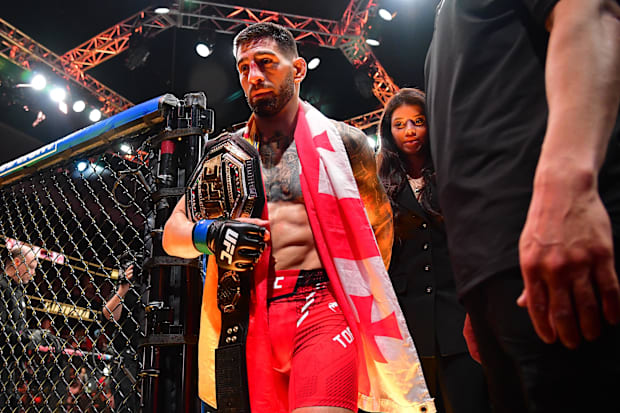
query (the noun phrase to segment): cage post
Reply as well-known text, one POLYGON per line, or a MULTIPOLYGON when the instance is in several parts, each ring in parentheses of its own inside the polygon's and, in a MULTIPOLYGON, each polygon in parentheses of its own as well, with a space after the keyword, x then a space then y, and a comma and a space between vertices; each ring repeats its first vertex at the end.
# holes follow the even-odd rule
POLYGON ((213 112, 206 108, 206 96, 202 93, 186 94, 183 100, 169 99, 164 103, 165 129, 157 139, 160 143, 159 159, 153 165, 156 182, 156 190, 152 196, 156 204, 153 234, 153 255, 151 263, 151 303, 147 306, 149 331, 145 344, 148 348, 145 375, 149 379, 145 390, 148 412, 171 411, 185 412, 196 411, 199 407, 197 392, 197 343, 202 285, 199 260, 189 260, 166 256, 162 246, 163 228, 174 207, 184 192, 186 182, 199 160, 204 136, 212 130, 213 112))

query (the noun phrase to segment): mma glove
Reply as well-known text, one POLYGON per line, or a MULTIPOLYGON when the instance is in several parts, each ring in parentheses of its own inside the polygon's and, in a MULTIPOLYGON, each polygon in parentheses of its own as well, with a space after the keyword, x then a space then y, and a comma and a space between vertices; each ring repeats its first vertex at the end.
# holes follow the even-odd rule
POLYGON ((243 271, 252 270, 265 248, 265 228, 254 224, 231 220, 200 220, 193 226, 192 237, 195 248, 200 252, 214 255, 218 267, 226 270, 243 271))

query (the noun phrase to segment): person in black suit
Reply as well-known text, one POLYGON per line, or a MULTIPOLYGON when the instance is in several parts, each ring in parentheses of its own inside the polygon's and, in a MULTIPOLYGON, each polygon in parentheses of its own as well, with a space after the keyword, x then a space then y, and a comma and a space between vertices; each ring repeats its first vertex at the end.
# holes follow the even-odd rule
POLYGON ((470 357, 462 332, 466 312, 458 302, 449 256, 442 214, 435 196, 434 171, 429 151, 424 93, 417 89, 405 88, 396 93, 387 104, 380 122, 380 147, 377 158, 379 176, 386 190, 394 212, 394 240, 389 274, 417 349, 430 393, 434 397, 438 412, 455 413, 486 412, 490 410, 484 375, 480 366, 470 357))

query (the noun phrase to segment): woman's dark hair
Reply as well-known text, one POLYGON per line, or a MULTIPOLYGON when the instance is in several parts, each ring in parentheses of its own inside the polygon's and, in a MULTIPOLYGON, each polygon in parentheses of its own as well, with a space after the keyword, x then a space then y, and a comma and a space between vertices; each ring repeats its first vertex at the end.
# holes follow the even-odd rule
MULTIPOLYGON (((403 88, 390 98, 385 107, 379 126, 380 144, 377 157, 378 175, 385 189, 395 214, 399 212, 395 200, 398 194, 408 182, 406 166, 409 160, 400 151, 396 145, 391 130, 392 115, 396 109, 404 105, 419 106, 425 116, 426 110, 425 94, 421 90, 413 88, 403 88)), ((423 209, 432 215, 441 216, 441 212, 434 193, 435 173, 427 143, 423 150, 426 156, 426 161, 422 171, 424 186, 420 199, 420 203, 423 209)))
POLYGON ((269 22, 260 22, 247 27, 237 34, 233 42, 233 46, 235 57, 239 47, 260 39, 269 38, 273 39, 282 53, 289 58, 294 58, 298 57, 298 52, 295 40, 291 32, 286 28, 277 24, 269 22))

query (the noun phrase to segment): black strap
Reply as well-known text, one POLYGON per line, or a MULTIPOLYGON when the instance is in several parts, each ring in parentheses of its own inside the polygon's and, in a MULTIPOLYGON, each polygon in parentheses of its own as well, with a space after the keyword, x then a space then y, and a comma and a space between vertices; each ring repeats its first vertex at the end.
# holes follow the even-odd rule
POLYGON ((218 269, 218 304, 221 311, 221 331, 218 347, 215 352, 216 396, 218 412, 229 413, 250 413, 249 395, 247 379, 246 352, 246 341, 249 322, 249 305, 251 273, 235 273, 218 269))

